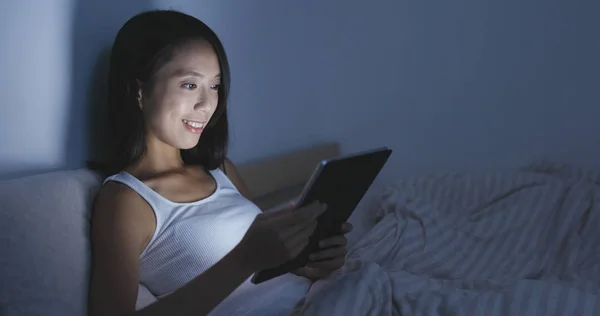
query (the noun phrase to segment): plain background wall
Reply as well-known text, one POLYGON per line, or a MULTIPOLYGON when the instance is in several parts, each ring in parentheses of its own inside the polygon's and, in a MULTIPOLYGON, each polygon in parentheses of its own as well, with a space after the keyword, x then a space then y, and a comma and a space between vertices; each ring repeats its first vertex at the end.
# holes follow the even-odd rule
POLYGON ((232 131, 231 158, 239 163, 324 141, 340 140, 346 153, 386 144, 396 150, 385 175, 390 179, 400 174, 451 169, 517 166, 541 157, 594 166, 600 165, 600 127, 596 122, 600 112, 600 43, 598 39, 600 3, 596 1, 485 1, 467 0, 445 1, 317 1, 235 0, 193 1, 115 1, 36 0, 28 2, 7 1, 0 4, 0 138, 0 177, 10 177, 40 171, 81 167, 90 153, 101 118, 94 111, 103 103, 108 48, 120 26, 133 14, 150 8, 173 8, 195 15, 213 28, 222 39, 231 61, 233 83, 230 107, 232 131))

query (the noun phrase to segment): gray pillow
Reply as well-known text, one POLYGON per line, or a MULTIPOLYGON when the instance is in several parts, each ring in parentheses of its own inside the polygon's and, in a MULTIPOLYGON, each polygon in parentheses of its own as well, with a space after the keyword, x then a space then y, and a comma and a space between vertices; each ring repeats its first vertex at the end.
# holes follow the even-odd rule
POLYGON ((5 316, 48 315, 87 315, 88 278, 90 262, 89 217, 94 196, 101 183, 99 177, 93 172, 86 170, 72 170, 44 174, 8 181, 0 181, 0 314, 5 316))

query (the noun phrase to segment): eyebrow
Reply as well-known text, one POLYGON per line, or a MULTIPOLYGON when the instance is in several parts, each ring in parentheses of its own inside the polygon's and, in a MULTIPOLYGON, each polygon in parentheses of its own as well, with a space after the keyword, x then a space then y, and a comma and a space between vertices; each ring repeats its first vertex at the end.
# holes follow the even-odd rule
MULTIPOLYGON (((194 76, 202 78, 206 77, 203 74, 192 70, 178 69, 172 73, 172 76, 176 77, 193 76, 194 76)), ((221 74, 219 74, 214 77, 216 78, 220 78, 221 76, 221 74)))

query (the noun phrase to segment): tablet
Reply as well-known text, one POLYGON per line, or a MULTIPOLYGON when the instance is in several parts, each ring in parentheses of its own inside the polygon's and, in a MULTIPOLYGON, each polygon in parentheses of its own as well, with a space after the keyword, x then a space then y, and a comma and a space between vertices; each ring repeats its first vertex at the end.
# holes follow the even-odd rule
POLYGON ((347 221, 387 161, 392 152, 389 148, 383 147, 356 154, 343 156, 334 159, 324 160, 319 163, 295 204, 300 208, 316 201, 327 204, 327 209, 318 219, 318 224, 310 239, 306 248, 295 258, 279 266, 255 273, 251 280, 255 285, 293 271, 304 266, 308 261, 309 254, 319 250, 318 243, 322 239, 339 234, 342 224, 347 221))

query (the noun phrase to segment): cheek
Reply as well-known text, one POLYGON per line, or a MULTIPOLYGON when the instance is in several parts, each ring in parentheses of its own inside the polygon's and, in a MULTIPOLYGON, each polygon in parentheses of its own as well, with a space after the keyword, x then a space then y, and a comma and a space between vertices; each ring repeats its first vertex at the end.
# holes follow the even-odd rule
POLYGON ((147 120, 150 129, 152 129, 154 133, 159 134, 163 134, 173 129, 174 119, 181 116, 179 115, 180 111, 180 107, 178 103, 166 102, 165 100, 159 103, 155 103, 146 111, 144 111, 146 120, 147 120))
POLYGON ((182 115, 186 113, 186 107, 189 107, 190 100, 174 95, 166 95, 157 109, 157 116, 160 116, 162 120, 171 120, 175 118, 181 119, 182 115))
POLYGON ((178 99, 169 103, 169 105, 165 110, 165 116, 167 116, 171 118, 172 119, 176 119, 180 120, 184 118, 185 114, 190 112, 190 104, 193 104, 190 100, 178 99))
POLYGON ((214 119, 215 114, 217 107, 217 102, 216 99, 213 106, 211 106, 208 119, 208 122, 212 122, 214 119))
POLYGON ((217 94, 215 92, 211 100, 211 107, 210 111, 211 115, 216 111, 218 104, 219 98, 217 94))

